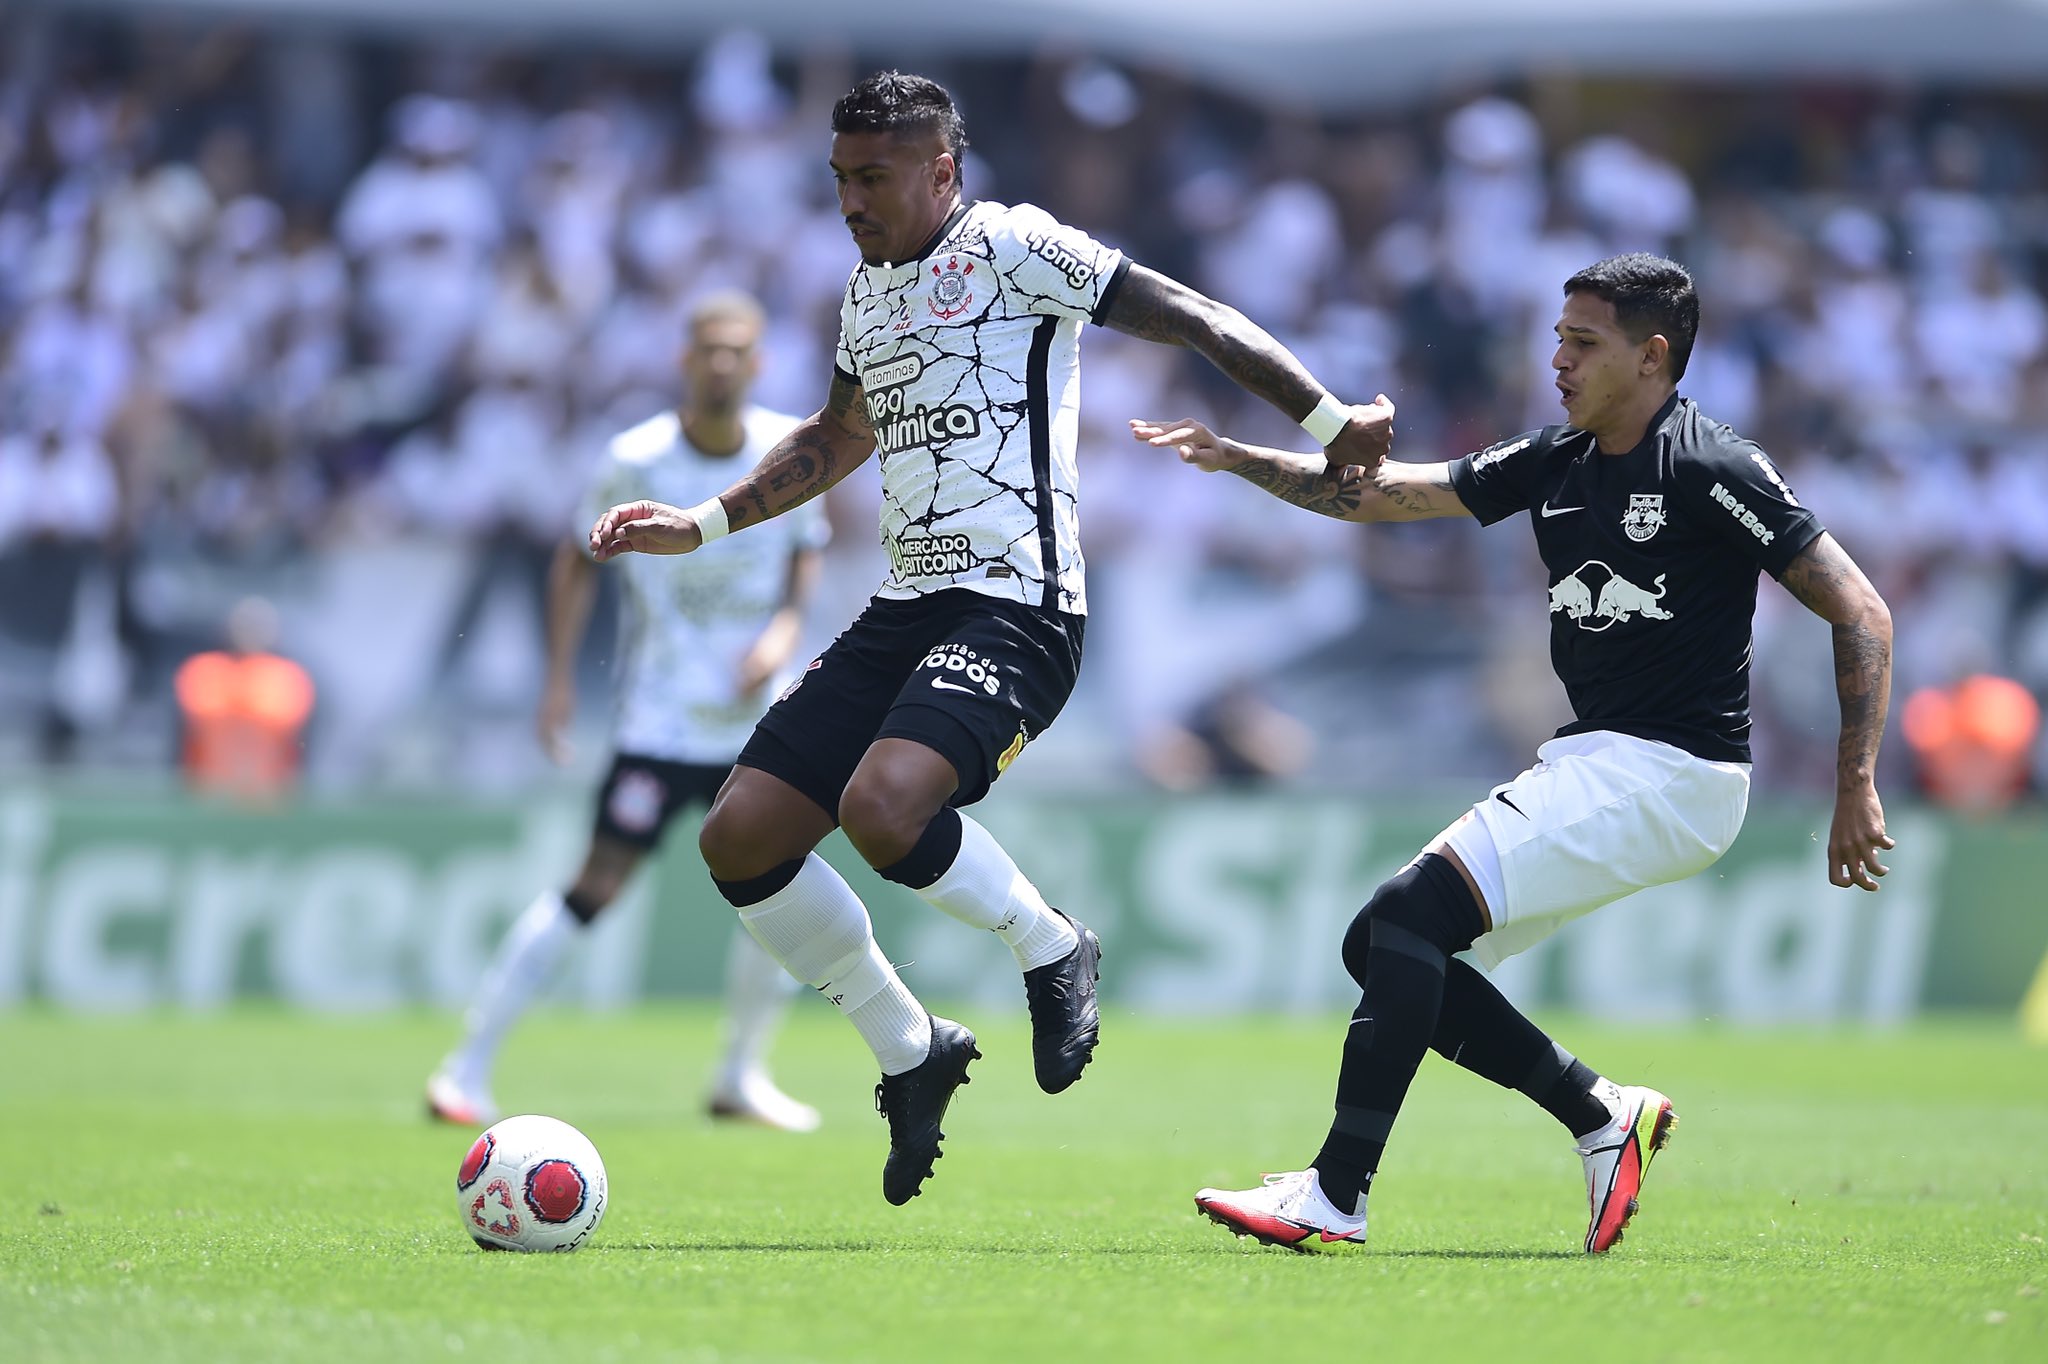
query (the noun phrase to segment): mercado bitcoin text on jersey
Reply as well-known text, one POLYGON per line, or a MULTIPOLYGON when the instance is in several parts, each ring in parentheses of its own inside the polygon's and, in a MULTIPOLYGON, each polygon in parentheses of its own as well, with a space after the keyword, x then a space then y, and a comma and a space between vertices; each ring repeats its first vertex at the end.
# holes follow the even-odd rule
POLYGON ((892 569, 878 596, 902 600, 953 587, 1078 615, 1087 610, 1076 504, 1080 327, 1104 316, 1127 266, 1122 255, 1030 206, 980 202, 957 209, 919 260, 858 266, 845 291, 835 364, 843 379, 860 383, 882 463, 881 535, 892 569))
MULTIPOLYGON (((738 688, 740 662, 785 600, 791 555, 801 548, 822 546, 828 533, 821 502, 811 502, 767 523, 688 555, 627 555, 610 566, 622 575, 624 611, 615 744, 623 752, 682 763, 730 763, 763 711, 794 670, 747 695, 738 688)), ((588 526, 605 507, 646 498, 686 507, 717 494, 757 462, 796 424, 793 418, 752 406, 744 415, 745 446, 731 457, 706 456, 690 444, 674 411, 665 412, 613 438, 588 488, 580 524, 588 526)))
POLYGON ((1559 735, 1611 730, 1674 745, 1708 760, 1748 762, 1750 638, 1760 569, 1777 576, 1823 531, 1762 450, 1675 394, 1652 420, 1643 441, 1623 455, 1599 453, 1592 435, 1565 425, 1521 435, 1451 463, 1455 492, 1483 525, 1527 509, 1548 574, 1552 661, 1577 716, 1559 735))

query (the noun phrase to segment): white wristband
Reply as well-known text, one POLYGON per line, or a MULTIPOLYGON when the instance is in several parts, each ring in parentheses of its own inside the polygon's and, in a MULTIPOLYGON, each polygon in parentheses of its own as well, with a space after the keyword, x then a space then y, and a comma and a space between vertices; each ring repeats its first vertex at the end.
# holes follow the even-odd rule
POLYGON ((715 496, 687 510, 700 532, 700 544, 708 544, 728 534, 730 529, 728 517, 720 497, 715 496))
POLYGON ((1300 426, 1322 447, 1326 448, 1336 440, 1348 422, 1348 410, 1330 394, 1326 392, 1312 411, 1299 422, 1300 426))

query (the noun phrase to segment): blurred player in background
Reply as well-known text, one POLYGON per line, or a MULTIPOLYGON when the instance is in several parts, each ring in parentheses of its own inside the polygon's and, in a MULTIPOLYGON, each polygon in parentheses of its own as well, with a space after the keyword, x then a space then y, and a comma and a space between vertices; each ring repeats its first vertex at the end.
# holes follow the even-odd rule
MULTIPOLYGON (((545 985, 568 946, 613 900, 681 811, 709 803, 788 668, 800 636, 802 606, 815 582, 826 531, 820 503, 755 537, 691 559, 636 558, 623 565, 626 609, 613 762, 598 797, 595 828, 583 866, 566 892, 544 891, 512 927, 467 1014, 465 1038, 428 1082, 427 1103, 434 1116, 473 1127, 495 1120, 490 1075, 502 1038, 545 985)), ((610 504, 643 496, 693 501, 727 486, 736 467, 752 467, 791 430, 796 421, 748 403, 765 318, 752 297, 729 292, 708 297, 693 308, 681 360, 683 403, 615 437, 588 494, 585 524, 610 504)), ((819 1115, 774 1086, 762 1059, 796 983, 746 933, 735 930, 727 973, 727 1045, 709 1100, 710 1113, 797 1131, 814 1130, 819 1115)), ((574 709, 573 669, 595 595, 597 569, 579 541, 559 547, 551 569, 547 619, 548 679, 538 718, 539 739, 558 762, 566 757, 563 732, 574 709)))
POLYGON ((1024 976, 1038 1084, 1056 1094, 1078 1079, 1098 1043, 1098 942, 1086 926, 1050 906, 991 835, 958 808, 974 803, 1061 711, 1077 679, 1086 609, 1076 496, 1080 328, 1085 321, 1198 352, 1353 462, 1376 463, 1391 436, 1391 406, 1344 410, 1277 341, 1236 312, 1139 265, 1035 208, 962 199, 963 125, 948 92, 929 79, 887 72, 865 79, 834 106, 831 166, 860 261, 848 284, 828 401, 738 483, 689 509, 642 500, 607 511, 590 533, 597 558, 626 553, 686 554, 730 531, 769 521, 816 497, 880 449, 883 462, 882 534, 893 568, 871 604, 762 719, 706 822, 700 843, 715 879, 750 931, 791 973, 827 994, 870 1046, 883 1072, 876 1103, 891 1128, 883 1194, 898 1205, 917 1194, 940 1152, 940 1120, 978 1050, 967 1028, 927 1014, 875 943, 866 906, 812 849, 838 824, 869 865, 957 919, 1003 937, 1024 976))
POLYGON ((1363 993, 1344 1042, 1333 1126, 1310 1167, 1244 1191, 1200 1190, 1196 1207, 1232 1231, 1301 1250, 1341 1250, 1364 1243, 1367 1193, 1410 1081, 1427 1049, 1535 1100, 1574 1134, 1591 1204, 1585 1250, 1602 1253, 1621 1238, 1650 1162, 1677 1120, 1670 1099, 1651 1088, 1615 1085, 1553 1042, 1455 953, 1468 949, 1490 968, 1580 915, 1642 888, 1687 878, 1718 860, 1740 831, 1749 793, 1749 667, 1759 569, 1832 625, 1841 718, 1835 812, 1828 843, 1830 881, 1875 892, 1889 838, 1873 775, 1891 688, 1891 617, 1882 599, 1845 552, 1797 500, 1765 453, 1676 394, 1699 324, 1693 281, 1675 262, 1640 254, 1603 260, 1568 279, 1552 365, 1569 424, 1545 427, 1448 463, 1327 468, 1324 460, 1222 440, 1197 423, 1133 422, 1134 435, 1207 470, 1227 469, 1278 497, 1330 517, 1363 522, 1469 515, 1488 525, 1527 510, 1548 572, 1552 660, 1577 717, 1539 750, 1537 764, 1478 803, 1376 892, 1346 933, 1342 959, 1363 993))

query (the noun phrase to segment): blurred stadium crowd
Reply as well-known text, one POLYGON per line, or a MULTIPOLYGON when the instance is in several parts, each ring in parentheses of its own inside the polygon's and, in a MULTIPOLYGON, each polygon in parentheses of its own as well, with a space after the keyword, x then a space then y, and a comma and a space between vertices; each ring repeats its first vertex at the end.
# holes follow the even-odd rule
MULTIPOLYGON (((742 32, 693 54, 540 57, 128 19, 22 19, 0 24, 0 758, 132 770, 170 768, 179 730, 170 677, 252 593, 274 602, 282 644, 319 685, 306 768, 316 784, 491 784, 533 779, 542 761, 525 734, 540 675, 539 607, 547 555, 573 525, 580 477, 606 435, 670 403, 681 315, 707 289, 751 289, 773 317, 760 401, 807 413, 823 396, 839 295, 853 260, 824 169, 829 101, 873 62, 837 52, 792 61, 742 32)), ((1565 78, 1449 94, 1427 107, 1340 119, 1249 103, 1165 74, 1064 54, 935 64, 968 115, 970 195, 1036 203, 1244 310, 1290 343, 1340 395, 1398 401, 1400 457, 1445 458, 1558 416, 1546 369, 1561 281, 1576 267, 1625 248, 1672 253, 1699 278, 1705 327, 1682 391, 1764 446, 1888 596, 1898 621, 1898 698, 1988 671, 2048 696, 2048 172, 2039 98, 1773 85, 1731 88, 1565 78)), ((1095 617, 1081 693, 1028 766, 1034 781, 1165 783, 1268 776, 1374 789, 1508 774, 1561 715, 1547 674, 1541 569, 1526 531, 1439 522, 1360 533, 1143 454, 1123 434, 1125 417, 1202 414, 1238 435, 1300 445, 1299 433, 1188 358, 1097 330, 1085 341, 1084 502, 1095 617)), ((1828 632, 1767 585, 1756 659, 1759 784, 1827 790, 1836 724, 1828 632)), ((871 469, 832 494, 837 564, 817 621, 828 635, 880 579, 871 469)), ((604 628, 588 649, 588 750, 600 742, 604 628)))

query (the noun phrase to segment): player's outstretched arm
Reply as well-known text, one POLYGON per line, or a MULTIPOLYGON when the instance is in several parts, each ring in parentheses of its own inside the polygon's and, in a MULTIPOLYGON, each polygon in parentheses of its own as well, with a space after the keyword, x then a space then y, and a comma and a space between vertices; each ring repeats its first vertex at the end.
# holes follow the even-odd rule
POLYGON ((1153 447, 1173 449, 1182 461, 1209 472, 1228 471, 1283 500, 1332 518, 1358 522, 1408 521, 1470 514, 1451 485, 1447 463, 1420 464, 1386 460, 1371 468, 1325 462, 1325 457, 1243 444, 1212 432, 1205 424, 1190 418, 1168 423, 1134 419, 1130 423, 1134 438, 1153 447))
MULTIPOLYGON (((1133 264, 1111 303, 1103 324, 1139 338, 1196 350, 1241 387, 1268 402, 1299 424, 1321 408, 1327 392, 1287 348, 1241 313, 1157 272, 1133 264)), ((1317 439, 1326 441, 1326 463, 1333 469, 1348 464, 1371 470, 1386 456, 1392 439, 1394 407, 1382 394, 1372 404, 1349 408, 1333 440, 1318 429, 1317 439)))
POLYGON ((1796 556, 1779 580, 1800 602, 1831 624, 1841 725, 1837 764, 1837 800, 1829 841, 1829 878, 1834 885, 1876 891, 1888 868, 1879 861, 1879 854, 1896 846, 1886 833, 1883 812, 1874 784, 1875 764, 1887 715, 1891 680, 1892 624, 1889 610, 1877 591, 1834 538, 1824 532, 1796 556))
POLYGON ((715 498, 688 510, 646 501, 615 505, 600 516, 589 534, 591 555, 601 563, 625 552, 685 554, 724 534, 775 517, 826 491, 872 455, 876 443, 864 412, 861 386, 835 373, 825 406, 779 441, 750 473, 715 498))

